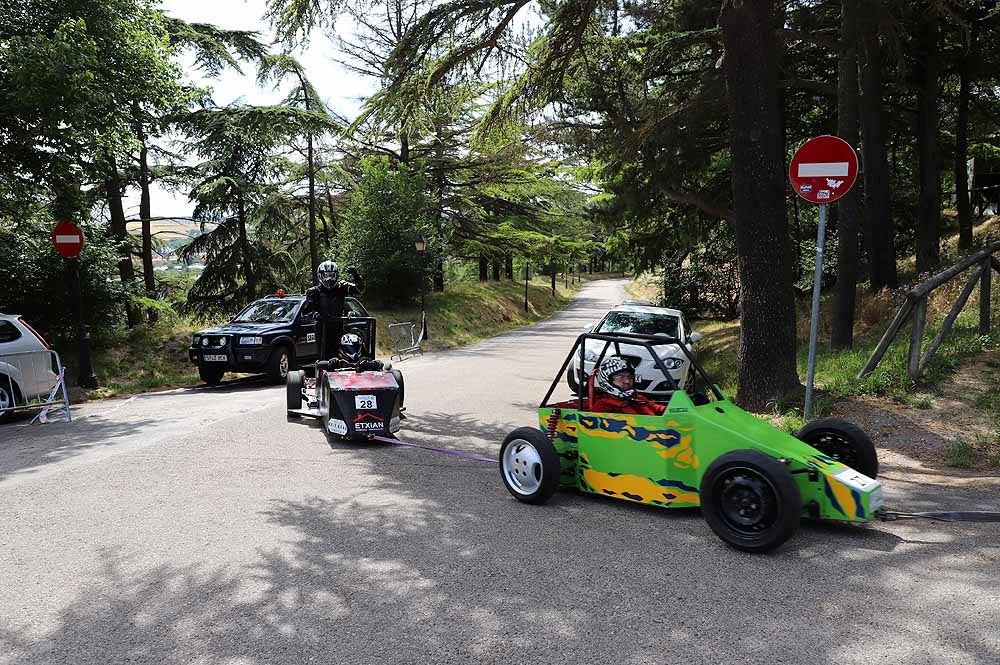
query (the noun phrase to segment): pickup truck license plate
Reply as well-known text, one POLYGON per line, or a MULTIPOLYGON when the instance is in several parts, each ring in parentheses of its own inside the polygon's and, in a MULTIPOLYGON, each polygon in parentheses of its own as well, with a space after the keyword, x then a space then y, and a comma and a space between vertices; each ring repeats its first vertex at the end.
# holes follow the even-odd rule
POLYGON ((203 356, 203 360, 207 362, 227 362, 229 358, 225 355, 215 355, 207 354, 203 356))

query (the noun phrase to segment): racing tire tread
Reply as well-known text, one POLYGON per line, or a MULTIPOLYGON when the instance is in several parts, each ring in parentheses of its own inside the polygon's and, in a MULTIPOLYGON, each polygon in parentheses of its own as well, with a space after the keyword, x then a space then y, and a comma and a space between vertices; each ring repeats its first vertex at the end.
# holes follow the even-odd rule
POLYGON ((300 370, 290 370, 287 375, 286 380, 286 404, 288 410, 300 409, 302 405, 302 387, 304 372, 300 370))

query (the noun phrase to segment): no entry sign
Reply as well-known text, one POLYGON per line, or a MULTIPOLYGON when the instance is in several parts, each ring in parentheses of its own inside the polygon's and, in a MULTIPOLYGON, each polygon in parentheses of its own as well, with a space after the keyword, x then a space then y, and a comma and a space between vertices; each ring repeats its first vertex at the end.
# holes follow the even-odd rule
POLYGON ((858 161, 856 151, 845 141, 835 136, 825 135, 808 140, 797 150, 791 162, 789 176, 795 192, 804 199, 813 203, 822 204, 833 202, 845 195, 855 183, 858 173, 858 161))
POLYGON ((78 256, 82 250, 84 243, 84 237, 82 232, 77 226, 70 222, 60 222, 51 233, 51 240, 54 247, 58 253, 67 258, 72 258, 78 256))

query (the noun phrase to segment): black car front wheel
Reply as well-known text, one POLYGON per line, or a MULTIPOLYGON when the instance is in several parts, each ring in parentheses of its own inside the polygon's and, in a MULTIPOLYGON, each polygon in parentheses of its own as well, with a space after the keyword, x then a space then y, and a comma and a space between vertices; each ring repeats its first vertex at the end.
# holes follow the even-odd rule
POLYGON ((784 543, 798 529, 802 510, 801 496, 797 484, 787 467, 773 458, 758 451, 746 449, 729 452, 716 459, 705 472, 700 488, 702 515, 717 536, 734 548, 755 553, 771 551, 784 543))
POLYGON ((301 408, 302 404, 302 388, 304 372, 300 370, 298 371, 291 371, 287 373, 286 382, 286 405, 288 410, 296 410, 301 408))
POLYGON ((202 365, 198 367, 200 379, 205 383, 209 385, 216 385, 220 383, 225 374, 225 369, 221 367, 209 366, 202 365))

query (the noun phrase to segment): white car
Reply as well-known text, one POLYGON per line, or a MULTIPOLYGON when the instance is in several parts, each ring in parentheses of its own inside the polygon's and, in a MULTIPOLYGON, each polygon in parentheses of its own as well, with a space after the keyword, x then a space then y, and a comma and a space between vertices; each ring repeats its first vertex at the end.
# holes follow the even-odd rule
POLYGON ((52 389, 56 384, 57 376, 52 369, 52 353, 47 342, 22 319, 16 315, 0 314, 0 423, 9 419, 13 414, 11 407, 23 405, 31 402, 46 401, 52 389))
MULTIPOLYGON (((584 332, 603 333, 629 333, 664 336, 681 340, 693 355, 693 346, 702 339, 702 335, 691 330, 680 311, 627 301, 608 312, 600 322, 586 328, 584 332)), ((673 390, 671 384, 657 367, 651 355, 643 347, 621 345, 621 353, 636 369, 636 390, 642 393, 665 393, 673 390)), ((656 347, 664 365, 678 385, 691 393, 694 386, 695 373, 691 371, 690 362, 677 343, 656 347)), ((584 370, 587 376, 592 372, 604 346, 603 342, 589 339, 584 346, 584 370)), ((577 392, 580 363, 579 355, 575 355, 573 361, 567 371, 567 381, 572 391, 577 392)), ((612 345, 604 357, 616 353, 612 345)))

